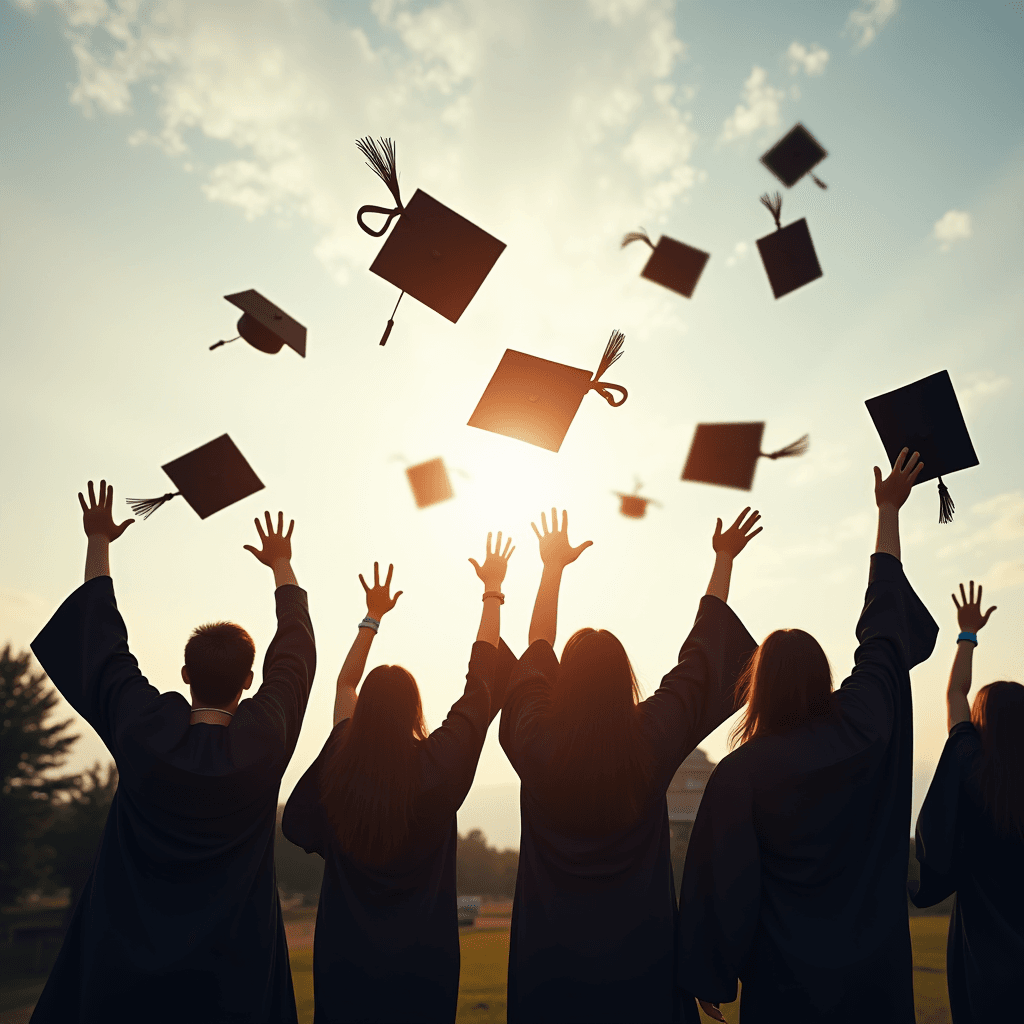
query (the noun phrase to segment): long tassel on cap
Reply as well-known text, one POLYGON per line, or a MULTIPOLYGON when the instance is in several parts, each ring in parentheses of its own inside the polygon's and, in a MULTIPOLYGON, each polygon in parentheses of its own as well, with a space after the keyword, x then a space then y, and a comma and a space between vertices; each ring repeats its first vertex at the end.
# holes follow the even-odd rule
POLYGON ((600 378, 607 369, 622 356, 621 350, 624 340, 624 334, 617 330, 613 330, 597 370, 590 385, 590 389, 598 392, 612 407, 617 407, 623 404, 629 396, 627 390, 622 386, 600 382, 600 378), (615 401, 609 391, 618 391, 622 396, 619 401, 615 401))
POLYGON ((761 456, 772 460, 789 457, 798 457, 804 455, 809 448, 809 435, 805 434, 796 441, 773 452, 769 453, 760 453, 761 456))
POLYGON ((241 336, 239 335, 231 339, 221 340, 213 345, 209 346, 209 350, 214 350, 220 347, 236 340, 240 340, 241 336))
POLYGON ((386 185, 394 198, 396 206, 393 210, 371 205, 362 206, 357 213, 357 222, 363 231, 375 237, 381 237, 388 229, 393 218, 402 214, 405 210, 401 200, 396 163, 396 146, 390 138, 374 140, 371 136, 357 140, 356 145, 367 159, 367 164, 381 179, 386 185), (366 225, 361 218, 366 212, 383 214, 387 218, 381 229, 376 231, 366 225))
POLYGON ((940 505, 939 524, 947 524, 953 521, 953 515, 955 508, 953 501, 947 487, 943 483, 941 476, 938 476, 938 489, 940 500, 940 505))
POLYGON ((820 179, 812 173, 810 175, 811 178, 818 187, 824 190, 828 188, 827 184, 820 179))
POLYGON ((627 233, 623 238, 619 248, 623 248, 635 241, 643 241, 653 250, 655 247, 645 229, 641 227, 640 231, 627 233))
POLYGON ((772 195, 765 193, 760 198, 760 202, 771 212, 775 222, 777 230, 781 230, 781 223, 780 219, 782 204, 782 198, 780 192, 776 192, 772 195))
POLYGON ((158 498, 152 499, 126 499, 135 515, 141 515, 143 519, 146 519, 161 506, 174 497, 180 495, 181 492, 169 492, 158 498))
POLYGON ((388 321, 384 332, 379 344, 381 346, 385 346, 394 326, 394 317, 401 299, 405 294, 404 289, 400 294, 395 306, 391 317, 388 321))

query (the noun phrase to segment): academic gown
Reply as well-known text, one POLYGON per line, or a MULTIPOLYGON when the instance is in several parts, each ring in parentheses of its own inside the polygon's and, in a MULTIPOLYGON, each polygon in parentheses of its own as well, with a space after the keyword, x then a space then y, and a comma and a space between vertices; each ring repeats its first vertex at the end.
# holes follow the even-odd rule
POLYGON ((970 720, 953 726, 918 818, 915 848, 921 868, 921 881, 912 885, 911 899, 917 907, 929 907, 957 893, 949 925, 946 973, 953 1024, 972 1024, 977 1021, 1007 1021, 1019 1019, 1022 1011, 1021 984, 1024 973, 1024 836, 999 831, 986 809, 975 776, 981 757, 981 738, 970 720))
POLYGON ((733 611, 718 598, 705 596, 674 668, 663 679, 657 691, 635 709, 654 760, 654 778, 637 822, 602 835, 584 835, 563 821, 544 799, 551 788, 551 762, 561 742, 547 715, 560 666, 549 643, 537 640, 525 653, 513 675, 500 724, 500 742, 521 780, 521 844, 511 929, 508 980, 508 1022, 655 1022, 673 1020, 673 941, 675 906, 666 793, 675 771, 690 752, 734 711, 736 678, 757 645, 733 611))
POLYGON ((293 843, 324 858, 325 865, 314 939, 315 1024, 342 1022, 452 1022, 456 1017, 460 967, 456 877, 457 828, 455 815, 470 788, 489 724, 500 708, 515 659, 509 648, 478 641, 473 646, 465 690, 442 724, 418 745, 418 792, 413 801, 410 837, 394 859, 377 867, 358 862, 339 847, 322 798, 331 761, 349 726, 348 718, 336 724, 317 759, 300 780, 287 802, 282 822, 283 833, 293 843))
MULTIPOLYGON (((757 736, 721 760, 708 781, 690 839, 681 887, 676 976, 682 989, 712 1003, 735 1000, 738 977, 743 983, 741 1009, 744 1024, 780 1020, 787 1014, 806 1022, 914 1022, 911 949, 906 894, 912 770, 912 714, 909 669, 931 655, 937 633, 936 624, 907 581, 900 562, 889 554, 873 555, 865 603, 857 627, 858 644, 853 672, 833 695, 831 717, 817 718, 781 734, 757 736)), ((686 1001, 688 1019, 697 1020, 693 1001, 686 1001)))
POLYGON ((296 743, 315 668, 315 650, 305 591, 293 585, 276 589, 277 633, 265 656, 262 684, 254 697, 242 701, 228 726, 190 723, 190 704, 179 692, 161 693, 147 682, 128 646, 126 627, 116 605, 111 577, 102 575, 87 582, 67 599, 32 644, 32 650, 62 695, 96 730, 114 759, 120 776, 91 876, 74 912, 64 943, 31 1019, 34 1024, 173 1022, 295 1022, 297 1018, 275 876, 273 850, 279 783, 296 743))

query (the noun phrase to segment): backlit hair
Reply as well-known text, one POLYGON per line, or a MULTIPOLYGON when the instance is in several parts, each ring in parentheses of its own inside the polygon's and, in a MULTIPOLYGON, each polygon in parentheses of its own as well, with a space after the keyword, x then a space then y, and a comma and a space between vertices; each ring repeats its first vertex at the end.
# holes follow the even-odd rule
POLYGON ((985 807, 1000 831, 1008 833, 1015 832, 1024 837, 1024 686, 1016 682, 996 681, 985 686, 976 694, 970 717, 982 738, 982 754, 977 778, 985 807))
POLYGON ((229 622, 216 622, 196 627, 185 646, 184 661, 188 672, 193 699, 209 706, 220 707, 231 703, 241 692, 252 667, 255 655, 255 645, 247 631, 237 624, 229 622))

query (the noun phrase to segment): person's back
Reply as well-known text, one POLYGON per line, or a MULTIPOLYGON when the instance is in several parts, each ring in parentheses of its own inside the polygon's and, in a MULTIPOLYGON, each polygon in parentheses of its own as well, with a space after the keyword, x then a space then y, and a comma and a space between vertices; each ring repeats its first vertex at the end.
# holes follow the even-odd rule
POLYGON ((109 497, 101 490, 100 506, 85 510, 90 549, 85 584, 68 599, 33 643, 33 650, 57 687, 98 732, 117 763, 119 780, 90 880, 74 912, 65 941, 33 1016, 33 1021, 295 1021, 295 1005, 272 860, 278 787, 296 741, 315 668, 315 652, 305 593, 297 587, 289 565, 290 542, 269 527, 259 557, 275 571, 278 631, 266 655, 262 686, 254 698, 239 700, 252 681, 253 643, 241 627, 225 622, 197 629, 187 647, 183 677, 192 688, 193 706, 178 693, 161 694, 146 681, 128 648, 127 631, 116 606, 105 546, 120 533, 109 519, 109 497), (104 508, 109 529, 104 533, 95 521, 104 508))

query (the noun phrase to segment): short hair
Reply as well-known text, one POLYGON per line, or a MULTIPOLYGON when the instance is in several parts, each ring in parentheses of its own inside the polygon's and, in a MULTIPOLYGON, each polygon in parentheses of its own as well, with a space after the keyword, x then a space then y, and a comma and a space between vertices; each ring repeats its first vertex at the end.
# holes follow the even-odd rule
POLYGON ((255 658, 255 645, 247 631, 235 623, 223 621, 200 626, 194 629, 185 647, 184 658, 189 677, 193 698, 214 707, 227 705, 240 694, 255 658))

